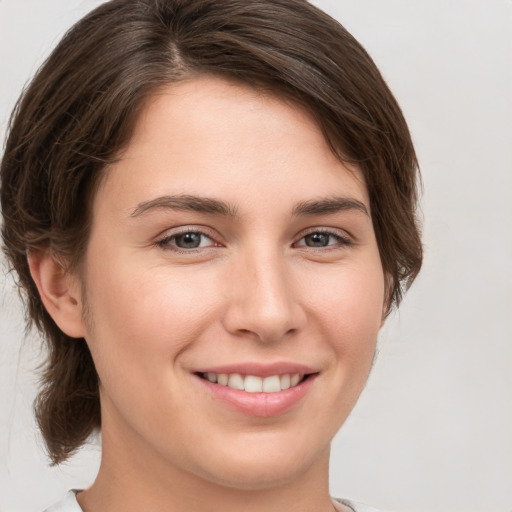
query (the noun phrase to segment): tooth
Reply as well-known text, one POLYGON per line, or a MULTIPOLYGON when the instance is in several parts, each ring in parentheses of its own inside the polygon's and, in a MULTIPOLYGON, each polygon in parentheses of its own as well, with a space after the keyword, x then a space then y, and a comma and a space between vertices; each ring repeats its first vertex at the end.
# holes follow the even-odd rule
POLYGON ((284 375, 282 375, 280 379, 280 386, 282 390, 285 390, 291 387, 291 381, 289 373, 284 375))
POLYGON ((266 377, 263 381, 263 392, 272 393, 281 391, 281 388, 280 379, 278 375, 273 375, 275 376, 266 377))
POLYGON ((244 390, 244 381, 241 375, 236 373, 234 374, 230 374, 229 377, 228 382, 228 386, 234 389, 243 390, 244 390))
POLYGON ((250 375, 245 376, 244 384, 244 388, 246 392, 254 393, 256 392, 260 392, 264 391, 262 382, 263 382, 261 377, 254 376, 250 375))
POLYGON ((299 373, 293 374, 275 375, 264 378, 251 375, 243 376, 237 373, 231 374, 218 374, 211 372, 203 373, 203 377, 213 383, 217 383, 223 386, 228 386, 234 389, 241 390, 251 393, 263 392, 268 393, 273 393, 288 389, 296 385, 300 382, 302 377, 299 373))

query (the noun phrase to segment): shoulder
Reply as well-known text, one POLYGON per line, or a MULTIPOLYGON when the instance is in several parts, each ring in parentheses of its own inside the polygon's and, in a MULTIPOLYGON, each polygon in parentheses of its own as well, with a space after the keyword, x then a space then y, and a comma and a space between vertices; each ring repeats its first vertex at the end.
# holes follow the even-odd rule
POLYGON ((345 512, 347 508, 355 512, 384 512, 373 507, 360 503, 355 502, 350 500, 333 498, 333 501, 336 508, 337 512, 345 512))
POLYGON ((83 512, 78 503, 76 499, 76 490, 70 490, 64 497, 62 500, 46 509, 44 512, 83 512))

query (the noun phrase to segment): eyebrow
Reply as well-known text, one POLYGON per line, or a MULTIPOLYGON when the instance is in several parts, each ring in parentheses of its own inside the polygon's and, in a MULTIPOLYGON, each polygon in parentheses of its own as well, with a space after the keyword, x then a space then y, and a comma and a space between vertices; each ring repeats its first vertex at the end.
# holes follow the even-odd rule
POLYGON ((131 217, 137 217, 155 209, 168 209, 184 211, 191 211, 203 213, 221 215, 221 216, 234 217, 237 215, 237 208, 223 201, 211 198, 188 195, 167 195, 139 203, 130 214, 131 217))
MULTIPOLYGON (((183 211, 188 211, 232 217, 236 217, 238 214, 236 207, 224 201, 212 198, 189 195, 165 195, 146 201, 139 203, 133 210, 129 216, 133 218, 138 217, 153 210, 162 209, 169 209, 183 211)), ((323 215, 335 213, 341 211, 353 210, 362 212, 369 217, 368 210, 364 203, 354 198, 344 197, 333 197, 333 198, 313 200, 301 202, 294 207, 292 211, 292 216, 304 216, 323 215)))
POLYGON ((369 217, 369 211, 364 203, 354 198, 346 197, 333 197, 331 198, 307 201, 298 203, 294 208, 292 212, 294 216, 305 216, 322 215, 336 213, 340 211, 348 211, 352 210, 359 211, 369 217))

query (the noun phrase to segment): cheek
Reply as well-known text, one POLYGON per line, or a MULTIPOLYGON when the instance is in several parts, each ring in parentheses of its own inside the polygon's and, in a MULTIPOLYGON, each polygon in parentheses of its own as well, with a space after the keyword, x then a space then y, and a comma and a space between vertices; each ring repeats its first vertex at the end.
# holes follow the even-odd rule
POLYGON ((321 280, 316 279, 315 293, 310 294, 310 307, 315 308, 316 316, 311 313, 310 318, 316 318, 318 332, 329 347, 330 371, 333 383, 332 408, 338 411, 337 428, 344 421, 360 395, 368 377, 373 362, 378 334, 382 323, 384 296, 384 278, 379 259, 374 258, 371 264, 347 265, 337 269, 321 280))
POLYGON ((373 258, 368 262, 363 261, 328 269, 324 274, 316 273, 305 285, 308 295, 308 306, 318 319, 319 327, 329 329, 331 339, 335 339, 340 343, 358 346, 362 343, 368 342, 373 343, 382 323, 384 303, 384 276, 378 258, 373 258))
POLYGON ((87 296, 91 309, 91 315, 94 328, 91 334, 92 348, 99 357, 122 359, 133 359, 139 367, 151 373, 155 366, 169 360, 197 337, 204 326, 206 319, 211 317, 216 307, 216 295, 212 293, 213 282, 198 272, 171 272, 164 266, 146 268, 136 263, 119 263, 114 267, 107 264, 98 265, 89 271, 87 296))
POLYGON ((364 337, 376 338, 376 336, 381 327, 384 309, 384 274, 378 269, 373 271, 369 269, 367 272, 355 273, 350 278, 347 288, 347 295, 342 302, 341 310, 346 319, 348 328, 360 333, 364 337))

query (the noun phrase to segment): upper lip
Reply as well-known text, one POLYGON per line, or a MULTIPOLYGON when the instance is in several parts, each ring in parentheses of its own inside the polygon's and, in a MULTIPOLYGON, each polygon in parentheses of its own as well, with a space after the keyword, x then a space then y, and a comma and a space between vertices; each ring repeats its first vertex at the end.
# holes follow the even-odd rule
POLYGON ((240 363, 202 367, 195 370, 195 373, 235 374, 260 376, 261 377, 267 377, 275 375, 298 374, 306 375, 307 374, 318 373, 318 370, 310 366, 298 363, 290 362, 259 363, 253 362, 244 362, 240 363))

